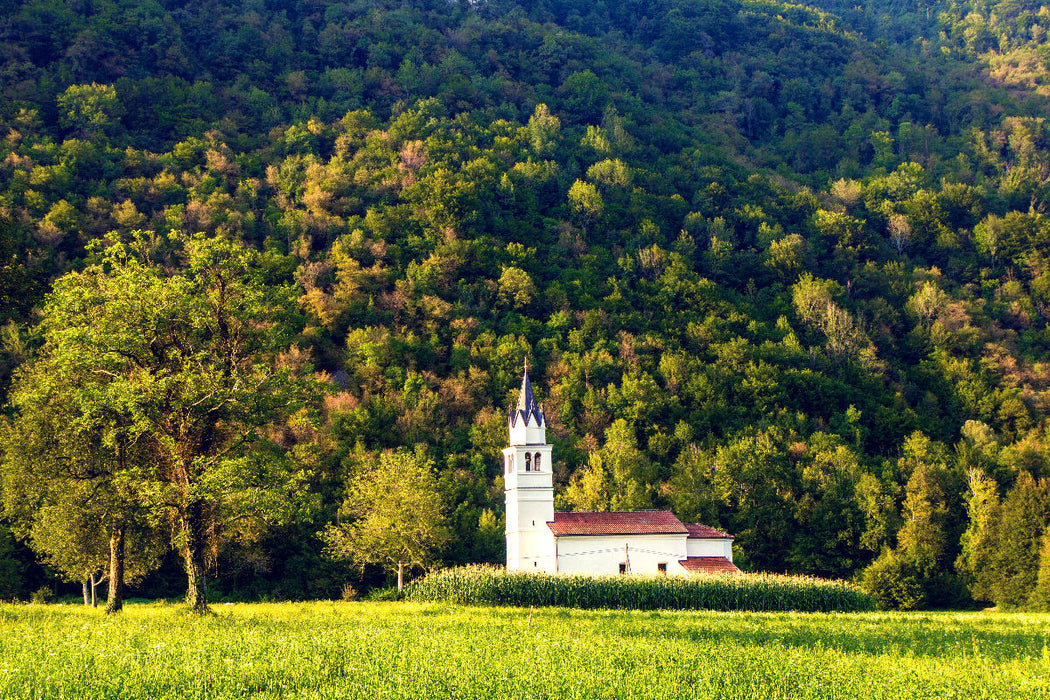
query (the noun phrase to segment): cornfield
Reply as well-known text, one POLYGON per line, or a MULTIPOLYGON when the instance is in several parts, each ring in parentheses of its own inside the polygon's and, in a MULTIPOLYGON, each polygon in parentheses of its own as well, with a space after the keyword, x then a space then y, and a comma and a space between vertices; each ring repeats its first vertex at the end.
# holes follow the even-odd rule
POLYGON ((435 572, 412 584, 406 591, 407 599, 419 602, 443 602, 464 605, 554 606, 587 609, 678 610, 837 612, 874 611, 875 603, 870 596, 848 582, 807 577, 769 574, 711 575, 692 577, 608 577, 566 576, 525 572, 510 572, 494 567, 470 566, 435 572))

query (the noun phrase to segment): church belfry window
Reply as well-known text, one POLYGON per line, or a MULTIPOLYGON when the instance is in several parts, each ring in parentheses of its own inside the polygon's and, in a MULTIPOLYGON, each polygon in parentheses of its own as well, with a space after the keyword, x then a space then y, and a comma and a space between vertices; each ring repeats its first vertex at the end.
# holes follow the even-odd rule
POLYGON ((541 471, 541 453, 537 452, 534 457, 534 471, 541 471))
POLYGON ((528 472, 532 471, 532 463, 531 454, 527 453, 525 455, 525 471, 528 472))

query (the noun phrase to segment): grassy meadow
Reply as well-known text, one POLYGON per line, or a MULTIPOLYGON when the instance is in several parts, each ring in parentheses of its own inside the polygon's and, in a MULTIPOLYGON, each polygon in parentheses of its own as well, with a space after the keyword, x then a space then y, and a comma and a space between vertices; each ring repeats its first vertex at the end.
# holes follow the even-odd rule
POLYGON ((0 605, 0 698, 20 698, 524 698, 1027 698, 1050 697, 1050 616, 1000 613, 838 613, 834 614, 586 611, 552 608, 529 609, 458 607, 436 603, 330 603, 216 605, 215 616, 196 618, 175 605, 131 605, 116 618, 76 606, 0 605))

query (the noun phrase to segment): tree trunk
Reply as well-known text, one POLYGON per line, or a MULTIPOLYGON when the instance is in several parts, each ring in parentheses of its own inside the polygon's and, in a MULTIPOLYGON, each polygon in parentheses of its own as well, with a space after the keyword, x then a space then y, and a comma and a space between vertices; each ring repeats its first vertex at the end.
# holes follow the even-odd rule
POLYGON ((186 600, 192 611, 200 613, 209 612, 208 603, 205 558, 206 539, 205 534, 205 519, 203 513, 203 504, 195 501, 185 508, 182 517, 183 551, 184 561, 188 579, 187 596, 186 600))
POLYGON ((91 593, 89 589, 90 579, 86 579, 83 583, 83 588, 82 586, 84 605, 87 606, 91 606, 91 593))
POLYGON ((124 525, 120 523, 113 526, 110 537, 110 561, 109 586, 106 612, 110 614, 120 612, 123 606, 124 600, 125 539, 124 525))
POLYGON ((97 586, 101 583, 101 579, 97 579, 95 573, 92 573, 91 578, 91 607, 97 607, 97 586))
POLYGON ((398 593, 399 597, 401 596, 403 587, 403 571, 404 569, 403 562, 399 561, 398 564, 398 593))

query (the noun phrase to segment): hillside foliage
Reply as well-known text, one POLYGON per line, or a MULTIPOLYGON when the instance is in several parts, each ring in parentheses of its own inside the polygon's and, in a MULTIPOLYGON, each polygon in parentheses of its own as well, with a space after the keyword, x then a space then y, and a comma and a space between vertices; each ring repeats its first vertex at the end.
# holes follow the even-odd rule
MULTIPOLYGON (((60 0, 0 4, 0 380, 6 394, 14 372, 42 349, 37 313, 56 280, 100 261, 96 240, 135 241, 152 261, 177 261, 178 241, 199 233, 257 250, 269 285, 295 287, 301 314, 288 329, 297 339, 283 366, 317 371, 331 386, 320 413, 267 428, 309 475, 309 501, 292 521, 234 538, 212 529, 207 564, 225 596, 332 597, 354 573, 324 558, 319 532, 335 522, 347 492, 383 451, 424 446, 451 535, 438 559, 450 565, 503 559, 500 452, 523 361, 527 357, 553 442, 560 508, 662 508, 731 532, 745 570, 863 579, 887 606, 918 607, 980 600, 1014 606, 1043 605, 1050 498, 1047 407, 1050 385, 1050 129, 1045 120, 1046 9, 1019 3, 821 3, 821 8, 759 0, 389 2, 60 0)), ((13 541, 1 551, 26 592, 35 579, 13 541)), ((165 590, 157 575, 142 590, 165 590)))

